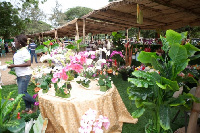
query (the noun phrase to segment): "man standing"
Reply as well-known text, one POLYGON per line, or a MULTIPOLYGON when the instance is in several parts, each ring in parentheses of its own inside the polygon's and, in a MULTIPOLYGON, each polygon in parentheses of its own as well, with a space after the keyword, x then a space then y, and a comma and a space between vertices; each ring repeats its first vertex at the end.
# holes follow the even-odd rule
POLYGON ((35 58, 35 62, 38 63, 37 60, 37 53, 36 55, 35 50, 37 46, 34 42, 34 40, 31 40, 31 44, 30 42, 29 46, 31 57, 31 63, 33 63, 33 55, 35 58))

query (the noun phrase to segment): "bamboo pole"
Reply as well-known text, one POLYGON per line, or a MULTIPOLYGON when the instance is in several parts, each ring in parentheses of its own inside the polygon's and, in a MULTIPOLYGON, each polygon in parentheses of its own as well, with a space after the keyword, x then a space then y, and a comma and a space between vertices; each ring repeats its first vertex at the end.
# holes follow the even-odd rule
MULTIPOLYGON (((187 131, 187 133, 196 133, 197 131, 197 122, 200 111, 200 103, 196 103, 194 102, 191 112, 188 126, 187 131)), ((200 79, 199 79, 197 88, 196 89, 195 96, 198 98, 200 98, 200 79)))
POLYGON ((86 19, 83 19, 83 42, 85 45, 85 27, 86 19))

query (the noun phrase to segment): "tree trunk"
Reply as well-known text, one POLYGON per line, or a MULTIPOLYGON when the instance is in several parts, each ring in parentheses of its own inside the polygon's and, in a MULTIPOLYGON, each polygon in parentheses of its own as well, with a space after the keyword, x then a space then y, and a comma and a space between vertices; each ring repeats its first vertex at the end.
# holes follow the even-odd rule
MULTIPOLYGON (((191 112, 188 126, 187 133, 196 133, 197 123, 198 118, 200 110, 200 103, 196 103, 194 102, 191 112)), ((195 96, 199 98, 200 98, 200 79, 199 79, 197 88, 196 89, 195 96)))

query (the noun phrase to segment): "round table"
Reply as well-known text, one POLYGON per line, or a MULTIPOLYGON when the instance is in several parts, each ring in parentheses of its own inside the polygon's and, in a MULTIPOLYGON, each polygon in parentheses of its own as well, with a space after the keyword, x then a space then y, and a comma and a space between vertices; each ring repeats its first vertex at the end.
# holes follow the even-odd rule
POLYGON ((98 81, 92 81, 92 86, 90 90, 85 89, 75 82, 71 82, 72 88, 71 93, 71 97, 69 98, 63 98, 55 96, 54 95, 54 91, 53 93, 51 92, 43 94, 42 91, 39 91, 39 105, 40 111, 43 117, 44 118, 48 118, 48 123, 47 127, 46 132, 67 133, 78 133, 78 128, 79 130, 81 118, 89 108, 90 108, 97 111, 97 116, 102 115, 108 117, 109 121, 110 121, 110 125, 108 130, 104 130, 104 132, 121 132, 122 128, 123 122, 130 123, 137 123, 138 119, 134 119, 127 110, 120 96, 116 87, 112 83, 112 88, 111 88, 107 91, 102 93, 99 89, 100 87, 96 85, 98 81))

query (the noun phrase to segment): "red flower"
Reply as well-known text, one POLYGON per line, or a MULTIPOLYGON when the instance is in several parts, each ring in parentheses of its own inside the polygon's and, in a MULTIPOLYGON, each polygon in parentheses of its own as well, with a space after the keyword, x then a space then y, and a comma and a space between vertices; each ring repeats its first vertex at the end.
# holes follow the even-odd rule
POLYGON ((20 114, 20 112, 18 112, 17 117, 17 119, 21 119, 20 114))
POLYGON ((49 45, 53 45, 53 43, 51 41, 49 45))

